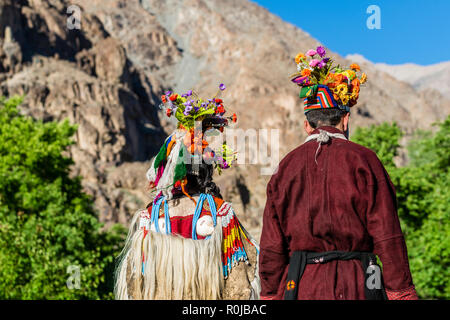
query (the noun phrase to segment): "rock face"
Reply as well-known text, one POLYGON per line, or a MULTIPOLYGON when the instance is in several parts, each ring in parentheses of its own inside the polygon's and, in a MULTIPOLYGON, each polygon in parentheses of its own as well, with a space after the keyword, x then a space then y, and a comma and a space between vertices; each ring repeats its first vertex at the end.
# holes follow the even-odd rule
MULTIPOLYGON (((268 139, 269 147, 279 147, 280 158, 304 140, 302 107, 298 98, 298 89, 288 78, 295 70, 293 56, 321 44, 301 30, 283 21, 252 2, 240 0, 139 0, 0 0, 0 95, 26 94, 26 99, 21 111, 36 118, 47 120, 61 120, 66 118, 79 125, 76 142, 70 151, 75 160, 74 173, 82 176, 86 191, 93 196, 102 221, 127 223, 129 216, 152 198, 146 189, 145 174, 149 161, 173 126, 159 110, 159 95, 167 89, 184 91, 194 89, 206 97, 214 94, 220 82, 228 85, 224 98, 229 110, 238 114, 238 127, 245 130, 279 129, 279 142, 268 139), (80 29, 69 29, 67 8, 73 4, 80 8, 80 29)), ((450 112, 450 102, 435 92, 418 92, 410 84, 399 81, 368 64, 362 66, 370 79, 363 89, 356 110, 352 115, 352 127, 363 126, 394 120, 410 133, 414 127, 428 128, 432 122, 442 119, 450 112)), ((251 233, 259 238, 262 212, 265 202, 265 187, 270 176, 261 174, 260 165, 246 164, 216 178, 224 196, 235 204, 236 210, 251 233)), ((352 62, 338 56, 338 62, 347 66, 352 62)), ((256 152, 259 145, 251 145, 248 152, 256 152)))
MULTIPOLYGON (((158 150, 158 146, 165 137, 157 113, 157 94, 162 90, 160 82, 147 76, 130 62, 125 49, 119 40, 110 36, 96 16, 82 12, 83 30, 68 30, 66 10, 70 4, 62 1, 2 1, 0 3, 0 56, 5 58, 0 60, 0 89, 2 95, 26 94, 26 100, 22 107, 22 112, 43 120, 61 120, 66 118, 79 126, 76 137, 76 146, 70 150, 76 163, 74 174, 83 176, 83 182, 87 192, 94 196, 101 219, 106 222, 119 221, 126 223, 127 211, 136 209, 142 204, 132 190, 139 189, 134 184, 133 175, 129 174, 128 162, 143 161, 158 150), (117 180, 118 171, 124 176, 117 180)), ((137 162, 134 168, 142 168, 142 175, 145 171, 141 163, 137 162)))

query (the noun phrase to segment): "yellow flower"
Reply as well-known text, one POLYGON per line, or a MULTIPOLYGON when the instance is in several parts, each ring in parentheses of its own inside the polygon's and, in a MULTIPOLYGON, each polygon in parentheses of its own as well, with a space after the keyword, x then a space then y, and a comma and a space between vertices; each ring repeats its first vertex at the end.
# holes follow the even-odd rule
POLYGON ((349 101, 349 99, 350 99, 348 95, 344 95, 346 96, 341 97, 341 102, 342 100, 343 105, 347 105, 349 101))
POLYGON ((356 73, 354 71, 350 70, 347 70, 341 74, 345 75, 351 82, 356 76, 356 73))
POLYGON ((341 84, 336 87, 337 91, 337 92, 339 95, 343 95, 347 94, 348 90, 348 88, 346 84, 341 84))
POLYGON ((357 101, 356 100, 358 99, 359 95, 359 93, 355 92, 354 92, 350 95, 350 99, 353 100, 357 101))
POLYGON ((363 72, 360 80, 360 82, 361 84, 365 83, 367 80, 367 75, 364 73, 363 72))

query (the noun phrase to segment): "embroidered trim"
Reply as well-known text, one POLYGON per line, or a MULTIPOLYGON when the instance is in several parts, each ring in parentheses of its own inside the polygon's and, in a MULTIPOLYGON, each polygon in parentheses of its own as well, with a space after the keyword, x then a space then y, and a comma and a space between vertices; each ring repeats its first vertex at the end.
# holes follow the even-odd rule
POLYGON ((227 215, 230 208, 231 208, 231 204, 228 202, 224 202, 217 212, 217 216, 223 216, 227 215))
POLYGON ((253 238, 248 233, 239 221, 234 211, 230 205, 226 215, 222 216, 221 222, 222 222, 223 241, 222 248, 222 258, 224 279, 225 278, 226 280, 233 267, 238 265, 241 262, 249 263, 247 254, 245 250, 243 241, 244 239, 250 244, 256 248, 257 254, 259 254, 259 246, 253 238))
POLYGON ((386 294, 389 300, 418 300, 418 297, 414 286, 412 286, 405 289, 395 290, 387 290, 386 288, 386 294))

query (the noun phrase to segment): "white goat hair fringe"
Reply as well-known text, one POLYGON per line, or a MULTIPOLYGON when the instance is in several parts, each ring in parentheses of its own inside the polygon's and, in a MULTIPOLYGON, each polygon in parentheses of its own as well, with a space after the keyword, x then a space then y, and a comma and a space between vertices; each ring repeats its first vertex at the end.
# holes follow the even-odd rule
POLYGON ((121 254, 116 276, 115 291, 115 299, 141 299, 174 300, 189 299, 212 300, 221 299, 224 283, 221 255, 222 243, 222 224, 219 216, 214 232, 208 240, 195 240, 175 235, 165 235, 149 231, 147 235, 143 241, 144 232, 139 227, 138 220, 140 216, 140 210, 133 217, 125 246, 121 254), (145 254, 145 262, 144 275, 142 275, 142 249, 145 254), (132 292, 128 292, 128 287, 132 287, 132 292))
MULTIPOLYGON (((173 196, 172 192, 173 188, 173 181, 175 172, 175 168, 179 161, 184 161, 184 159, 179 159, 179 154, 180 150, 183 146, 183 140, 187 132, 180 130, 176 130, 172 135, 172 137, 176 142, 169 155, 165 166, 164 171, 156 187, 157 194, 161 190, 163 194, 169 201, 173 196)), ((156 157, 154 157, 152 161, 149 169, 146 174, 148 181, 155 181, 157 174, 157 169, 154 168, 154 164, 156 157)), ((163 142, 166 143, 167 139, 163 142)))

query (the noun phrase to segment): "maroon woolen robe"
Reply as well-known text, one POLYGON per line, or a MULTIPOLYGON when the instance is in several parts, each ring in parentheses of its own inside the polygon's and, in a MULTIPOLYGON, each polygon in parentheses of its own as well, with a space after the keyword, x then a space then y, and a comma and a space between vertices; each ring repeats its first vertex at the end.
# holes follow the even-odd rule
MULTIPOLYGON (((389 299, 399 297, 416 298, 407 256, 407 252, 396 209, 396 197, 394 187, 386 171, 374 152, 353 142, 337 138, 330 138, 329 142, 322 145, 317 155, 317 165, 314 158, 319 143, 315 140, 305 143, 289 153, 280 163, 277 173, 273 175, 267 187, 267 199, 263 220, 260 260, 261 296, 265 298, 283 299, 290 256, 291 252, 300 250, 317 252, 332 251, 355 251, 374 252, 382 261, 384 285, 389 299)), ((298 285, 298 299, 365 299, 364 290, 364 274, 360 260, 336 261, 320 264, 308 264, 298 285)), ((325 126, 320 129, 333 133, 343 133, 334 127, 325 126)), ((312 134, 320 132, 317 128, 312 134)))

